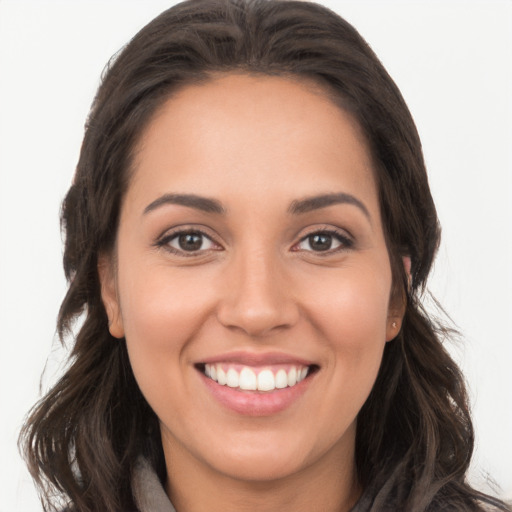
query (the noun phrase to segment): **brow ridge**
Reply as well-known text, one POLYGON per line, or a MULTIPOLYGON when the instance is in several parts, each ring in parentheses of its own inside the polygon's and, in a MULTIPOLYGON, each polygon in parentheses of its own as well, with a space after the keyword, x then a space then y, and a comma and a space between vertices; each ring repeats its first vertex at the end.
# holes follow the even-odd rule
POLYGON ((328 194, 323 194, 292 201, 288 209, 288 212, 295 215, 298 215, 337 204, 347 204, 355 206, 360 209, 370 221, 371 217, 369 211, 363 202, 351 194, 345 193, 330 193, 328 194))
POLYGON ((170 204, 180 205, 197 209, 209 213, 224 214, 225 210, 221 203, 215 199, 205 197, 194 194, 180 194, 168 193, 161 196, 149 204, 144 210, 144 214, 151 212, 165 205, 170 204))

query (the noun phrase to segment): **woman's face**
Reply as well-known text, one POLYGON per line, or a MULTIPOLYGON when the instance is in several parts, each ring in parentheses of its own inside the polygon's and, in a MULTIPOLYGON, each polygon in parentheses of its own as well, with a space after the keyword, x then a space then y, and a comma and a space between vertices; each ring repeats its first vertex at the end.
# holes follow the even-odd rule
POLYGON ((318 87, 278 77, 221 74, 208 83, 184 88, 165 103, 145 130, 136 154, 133 177, 122 206, 114 266, 104 258, 100 265, 103 297, 115 337, 125 336, 132 368, 142 392, 160 420, 164 451, 175 466, 202 468, 238 479, 271 480, 315 468, 330 468, 344 460, 352 469, 356 418, 376 379, 385 343, 396 335, 401 317, 390 305, 391 271, 380 217, 377 191, 368 150, 355 121, 332 103, 318 87))

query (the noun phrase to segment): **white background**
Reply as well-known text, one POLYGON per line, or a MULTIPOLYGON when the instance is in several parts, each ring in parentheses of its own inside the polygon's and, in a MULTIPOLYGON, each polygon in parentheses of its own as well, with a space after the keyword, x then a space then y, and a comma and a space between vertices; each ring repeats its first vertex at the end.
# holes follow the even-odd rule
MULTIPOLYGON (((512 499, 512 36, 512 3, 508 1, 330 1, 324 2, 352 22, 373 47, 401 89, 417 123, 422 138, 433 191, 443 229, 443 242, 430 287, 463 333, 463 341, 452 350, 469 380, 477 434, 477 453, 472 478, 480 483, 482 472, 489 472, 501 487, 502 496, 512 499)), ((37 398, 41 372, 48 360, 46 386, 55 372, 60 356, 54 335, 56 314, 65 289, 61 263, 62 250, 58 221, 60 203, 70 183, 79 152, 85 119, 104 64, 138 29, 173 2, 167 1, 44 1, 0 0, 0 429, 0 512, 41 511, 33 486, 17 452, 16 437, 24 415, 37 398)))

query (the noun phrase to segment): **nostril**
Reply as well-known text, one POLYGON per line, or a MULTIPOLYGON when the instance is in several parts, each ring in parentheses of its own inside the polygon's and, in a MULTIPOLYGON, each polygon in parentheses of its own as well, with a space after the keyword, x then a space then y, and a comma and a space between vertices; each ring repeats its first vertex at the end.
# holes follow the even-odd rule
POLYGON ((290 291, 290 282, 284 278, 284 273, 278 272, 277 264, 273 256, 256 251, 243 251, 230 269, 231 275, 230 285, 225 288, 218 304, 217 315, 219 322, 226 327, 233 329, 239 329, 251 336, 262 336, 276 329, 289 327, 297 321, 298 316, 298 307, 290 291))
POLYGON ((240 330, 251 336, 262 336, 279 329, 285 329, 290 327, 295 324, 298 318, 298 312, 295 304, 289 303, 286 300, 257 304, 246 299, 238 301, 234 304, 224 304, 220 306, 217 315, 219 322, 227 328, 240 330))

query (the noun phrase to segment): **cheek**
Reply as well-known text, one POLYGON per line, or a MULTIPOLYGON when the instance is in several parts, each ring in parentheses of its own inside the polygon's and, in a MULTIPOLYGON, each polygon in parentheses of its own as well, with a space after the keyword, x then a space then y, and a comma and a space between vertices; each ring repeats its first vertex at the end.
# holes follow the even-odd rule
MULTIPOLYGON (((197 276, 190 272, 185 279, 172 274, 167 267, 157 266, 130 265, 130 269, 138 268, 137 274, 123 273, 123 268, 120 262, 119 271, 121 309, 126 341, 132 369, 142 391, 152 406, 162 400, 168 401, 171 396, 175 398, 181 395, 175 392, 185 386, 182 377, 183 372, 191 371, 186 349, 209 314, 211 298, 206 295, 205 276, 197 276)), ((179 404, 174 404, 174 409, 180 409, 179 404)))
POLYGON ((324 344, 328 355, 324 362, 330 381, 326 389, 330 394, 325 403, 339 403, 339 413, 333 419, 332 429, 348 418, 354 418, 370 393, 379 370, 386 341, 386 330, 391 282, 390 272, 375 273, 368 269, 359 272, 354 269, 339 274, 337 279, 323 282, 323 286, 309 286, 311 297, 308 308, 308 313, 316 330, 320 332, 320 338, 324 344))
POLYGON ((378 273, 370 266, 358 268, 346 268, 341 270, 329 279, 319 279, 310 281, 307 287, 310 298, 308 308, 316 326, 324 332, 325 338, 340 349, 349 351, 355 354, 375 344, 379 345, 385 341, 391 283, 391 273, 384 270, 378 273))
POLYGON ((123 322, 127 337, 139 340, 143 339, 159 348, 175 350, 185 343, 192 334, 199 320, 207 314, 211 300, 208 294, 209 289, 207 276, 200 272, 189 269, 179 272, 174 272, 162 265, 146 265, 142 264, 130 266, 139 270, 136 275, 122 275, 123 269, 119 267, 120 281, 124 286, 120 291, 123 322))

